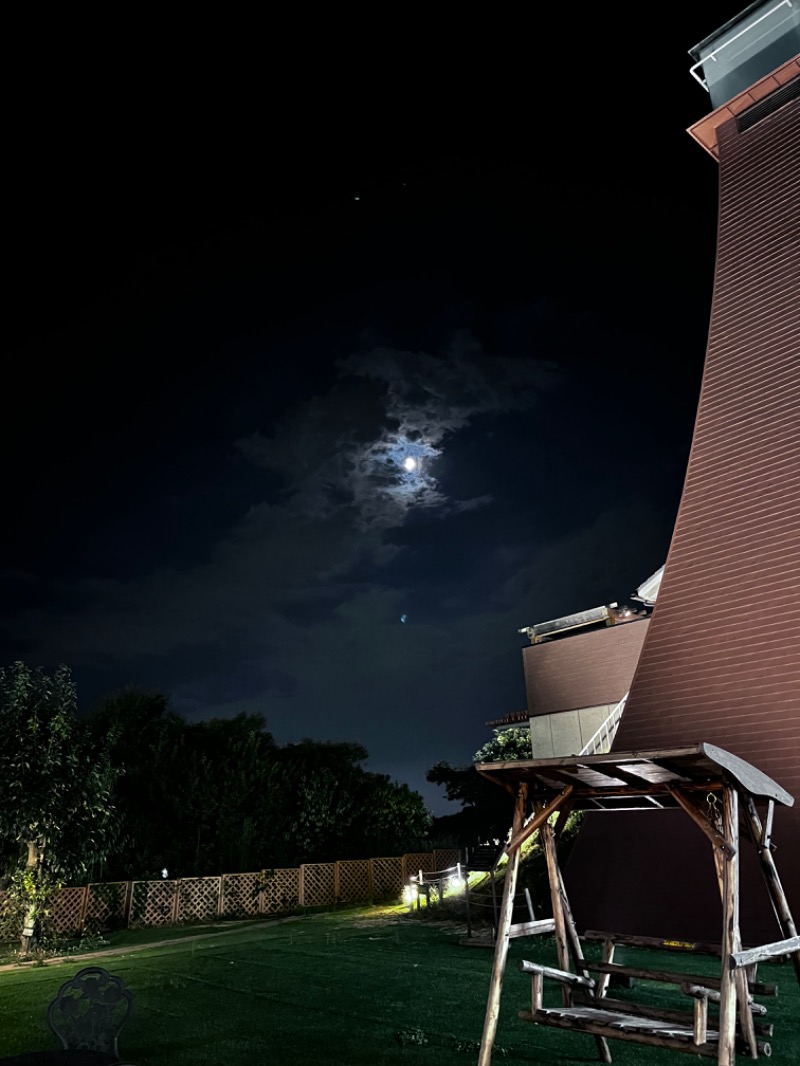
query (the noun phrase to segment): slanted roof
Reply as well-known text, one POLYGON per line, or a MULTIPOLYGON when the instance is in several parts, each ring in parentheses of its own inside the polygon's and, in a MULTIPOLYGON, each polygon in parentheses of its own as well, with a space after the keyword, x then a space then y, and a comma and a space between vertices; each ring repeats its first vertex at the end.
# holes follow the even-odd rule
POLYGON ((496 763, 477 764, 476 769, 492 781, 515 792, 522 782, 528 785, 528 799, 548 802, 571 785, 570 803, 573 809, 629 810, 634 809, 672 809, 681 806, 672 791, 716 791, 727 781, 757 799, 768 799, 791 808, 794 798, 768 776, 744 760, 710 743, 700 743, 689 747, 640 752, 615 752, 591 756, 578 756, 496 763))

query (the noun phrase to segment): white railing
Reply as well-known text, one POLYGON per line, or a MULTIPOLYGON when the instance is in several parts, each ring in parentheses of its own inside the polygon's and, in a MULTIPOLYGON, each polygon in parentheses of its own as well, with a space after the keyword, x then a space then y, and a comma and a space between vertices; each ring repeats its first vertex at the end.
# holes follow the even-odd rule
POLYGON ((626 704, 628 693, 626 693, 584 747, 579 754, 585 756, 609 752, 626 704))

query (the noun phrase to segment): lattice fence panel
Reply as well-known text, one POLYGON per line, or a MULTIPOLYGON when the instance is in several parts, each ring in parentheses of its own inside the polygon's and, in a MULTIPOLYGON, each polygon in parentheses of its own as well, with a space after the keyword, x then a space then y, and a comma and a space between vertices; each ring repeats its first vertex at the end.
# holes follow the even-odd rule
POLYGON ((81 932, 84 924, 84 911, 87 887, 62 888, 54 899, 51 907, 50 920, 56 933, 61 935, 77 933, 81 932))
POLYGON ((179 882, 168 880, 160 881, 142 881, 133 883, 129 925, 134 926, 154 926, 168 924, 173 921, 175 897, 178 890, 179 882))
POLYGON ((262 878, 264 883, 263 900, 263 913, 271 914, 288 912, 298 906, 300 890, 300 870, 296 868, 278 868, 278 869, 263 871, 262 878))
POLYGON ((364 901, 369 899, 371 895, 369 860, 352 860, 336 862, 337 888, 336 894, 340 900, 347 902, 364 901))
POLYGON ((402 857, 403 867, 403 882, 407 881, 411 877, 417 875, 420 869, 425 873, 433 872, 436 868, 434 864, 434 856, 432 852, 430 853, 410 853, 406 854, 402 857))
POLYGON ((438 871, 446 870, 456 866, 461 860, 460 851, 457 849, 437 849, 433 851, 434 861, 434 869, 438 871))
POLYGON ((124 924, 127 882, 93 884, 88 886, 88 898, 84 923, 87 928, 95 930, 101 930, 124 924))
POLYGON ((403 860, 399 857, 383 857, 370 859, 373 887, 373 895, 375 899, 399 899, 402 895, 404 879, 403 874, 403 860))
POLYGON ((303 892, 302 901, 304 906, 317 906, 335 903, 335 863, 326 863, 324 864, 305 864, 301 867, 303 892))
POLYGON ((195 921, 212 921, 216 919, 218 912, 220 881, 219 876, 210 878, 193 878, 181 879, 179 886, 178 920, 182 922, 195 921))
POLYGON ((228 874, 223 877, 223 889, 221 915, 227 917, 234 917, 257 916, 260 912, 260 895, 262 883, 262 875, 257 873, 228 874))

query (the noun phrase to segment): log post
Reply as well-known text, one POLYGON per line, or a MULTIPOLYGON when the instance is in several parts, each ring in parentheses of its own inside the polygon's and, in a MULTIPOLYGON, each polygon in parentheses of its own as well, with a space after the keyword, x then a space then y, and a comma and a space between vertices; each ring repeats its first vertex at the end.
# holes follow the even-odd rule
POLYGON ((739 871, 737 842, 738 828, 738 793, 726 783, 723 794, 722 834, 725 840, 735 851, 726 862, 718 859, 718 870, 722 876, 722 906, 723 914, 721 959, 722 963, 720 1001, 718 1060, 719 1066, 735 1066, 736 1019, 737 1015, 737 986, 732 965, 732 956, 737 949, 739 937, 739 871))
MULTIPOLYGON (((616 945, 613 939, 606 937, 603 941, 601 959, 602 965, 607 965, 614 962, 615 950, 616 945)), ((600 999, 605 996, 610 982, 611 973, 601 973, 597 979, 597 994, 600 999)))
POLYGON ((469 872, 468 868, 465 872, 465 897, 466 915, 467 937, 470 938, 472 937, 470 902, 469 876, 469 872))
MULTIPOLYGON (((555 882, 567 943, 573 958, 575 970, 585 977, 590 979, 590 973, 586 965, 570 904, 566 891, 557 855, 555 835, 549 822, 545 822, 541 829, 542 839, 545 847, 549 874, 551 861, 555 877, 555 882)), ((612 1058, 607 1039, 597 1034, 595 1038, 601 1060, 610 1065, 612 1058)), ((568 1003, 569 988, 564 984, 566 1006, 568 1003)), ((596 986, 590 993, 593 999, 597 998, 596 986)), ((563 970, 569 967, 562 965, 563 970)))
POLYGON ((532 1013, 536 1013, 542 1006, 543 998, 543 975, 540 971, 532 974, 531 1005, 532 1013))
MULTIPOLYGON (((761 869, 783 938, 787 939, 797 936, 797 929, 771 852, 771 833, 774 804, 770 802, 766 821, 763 828, 752 796, 746 795, 746 808, 754 839, 760 842, 758 848, 761 869)), ((792 953, 792 959, 798 982, 800 984, 800 950, 792 953)))
POLYGON ((130 918, 132 898, 133 888, 133 882, 128 880, 125 884, 123 907, 123 921, 126 928, 130 926, 130 918))
MULTIPOLYGON (((498 1024, 501 992, 509 941, 508 931, 511 924, 520 857, 520 851, 518 847, 509 852, 500 916, 496 932, 495 953, 484 1027, 478 1061, 478 1066, 490 1066, 493 1048, 498 1024)), ((519 787, 516 800, 512 830, 512 838, 521 831, 523 825, 527 795, 527 785, 523 783, 519 787)))
MULTIPOLYGON (((570 965, 565 916, 560 888, 560 880, 554 841, 551 828, 546 820, 541 827, 541 838, 547 866, 555 931, 558 965, 562 971, 569 971, 570 965)), ((571 993, 568 985, 564 984, 562 988, 562 993, 564 1006, 571 1006, 571 993)))
POLYGON ((707 1009, 708 1001, 706 997, 697 997, 694 1002, 693 1033, 693 1044, 698 1045, 705 1044, 707 1039, 707 1009))

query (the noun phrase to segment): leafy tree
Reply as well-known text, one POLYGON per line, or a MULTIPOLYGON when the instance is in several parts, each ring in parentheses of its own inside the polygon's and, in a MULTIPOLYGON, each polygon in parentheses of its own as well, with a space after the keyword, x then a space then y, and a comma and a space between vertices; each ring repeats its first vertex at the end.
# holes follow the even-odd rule
POLYGON ((90 865, 107 854, 113 843, 116 825, 111 795, 115 776, 106 744, 96 743, 76 716, 76 690, 67 666, 60 666, 51 677, 41 670, 18 662, 0 672, 0 787, 4 799, 0 809, 0 833, 7 862, 5 873, 10 877, 9 894, 17 905, 16 916, 22 923, 21 949, 26 953, 40 932, 50 899, 66 879, 84 875, 90 865))
POLYGON ((478 773, 474 764, 481 762, 501 762, 532 758, 530 733, 527 728, 513 727, 498 732, 473 755, 473 765, 454 767, 445 761, 435 764, 426 774, 427 781, 444 786, 446 798, 450 801, 460 803, 462 808, 457 815, 447 816, 433 827, 456 837, 459 844, 470 846, 488 840, 506 838, 513 812, 513 797, 478 773))
POLYGON ((431 819, 422 797, 407 786, 390 780, 388 776, 369 772, 361 765, 369 756, 363 745, 351 742, 315 742, 307 738, 298 743, 281 748, 278 754, 282 769, 280 780, 283 791, 283 849, 280 861, 288 865, 311 861, 330 861, 340 858, 360 858, 378 854, 395 854, 418 846, 427 837, 431 819))
POLYGON ((356 831, 351 839, 350 850, 354 852, 353 840, 360 840, 361 856, 352 853, 352 857, 374 857, 424 850, 429 840, 432 821, 431 815, 420 793, 413 790, 406 784, 391 780, 387 775, 368 773, 364 778, 358 802, 359 816, 354 827, 356 831))
POLYGON ((281 747, 276 745, 261 715, 251 714, 190 724, 170 710, 167 697, 128 689, 105 700, 90 716, 90 725, 97 738, 109 738, 112 762, 122 772, 114 791, 120 819, 119 846, 104 874, 113 878, 158 877, 163 866, 175 877, 233 872, 398 852, 420 848, 428 833, 431 817, 419 793, 362 767, 369 753, 359 743, 302 741, 281 747))
POLYGON ((245 715, 190 724, 171 710, 167 696, 127 689, 108 698, 91 713, 90 724, 96 735, 112 734, 112 762, 123 771, 117 785, 116 797, 121 820, 120 845, 107 871, 113 878, 158 877, 165 865, 173 877, 259 868, 261 840, 270 841, 276 827, 274 814, 279 805, 274 741, 261 715, 245 715))
POLYGON ((171 712, 167 696, 128 688, 108 697, 89 714, 88 727, 98 743, 107 743, 112 763, 118 772, 114 793, 119 819, 119 833, 116 848, 101 876, 122 879, 159 876, 180 823, 176 822, 175 797, 177 782, 173 780, 176 752, 187 726, 183 719, 171 712))
POLYGON ((473 763, 513 761, 533 759, 532 750, 531 734, 528 727, 511 727, 499 731, 473 755, 473 763))

